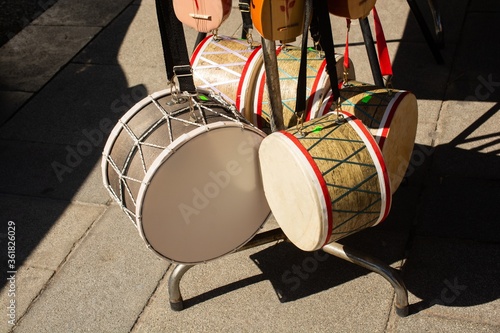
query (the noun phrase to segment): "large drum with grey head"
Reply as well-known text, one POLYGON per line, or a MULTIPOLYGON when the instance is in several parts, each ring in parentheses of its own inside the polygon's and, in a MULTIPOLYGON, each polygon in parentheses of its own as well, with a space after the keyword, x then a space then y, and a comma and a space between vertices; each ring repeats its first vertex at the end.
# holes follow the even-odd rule
POLYGON ((199 91, 196 96, 174 94, 168 89, 150 95, 138 103, 121 118, 111 133, 104 150, 102 162, 103 181, 111 196, 133 222, 147 246, 158 255, 172 262, 192 264, 208 261, 235 251, 253 237, 271 213, 263 192, 259 170, 257 152, 265 134, 246 121, 236 109, 217 96, 205 91, 199 91))

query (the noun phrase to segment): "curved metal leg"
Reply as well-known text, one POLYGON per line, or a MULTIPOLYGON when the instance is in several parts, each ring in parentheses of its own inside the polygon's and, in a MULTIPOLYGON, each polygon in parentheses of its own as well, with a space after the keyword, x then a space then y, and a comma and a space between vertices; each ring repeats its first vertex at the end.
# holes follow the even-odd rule
POLYGON ((168 287, 169 294, 169 298, 171 309, 175 311, 179 311, 183 310, 183 301, 180 289, 180 281, 185 273, 191 268, 195 265, 176 264, 176 265, 171 274, 169 278, 168 287))
MULTIPOLYGON (((175 311, 182 311, 184 308, 182 295, 180 289, 180 282, 184 274, 191 268, 195 266, 195 264, 176 264, 169 277, 168 286, 169 298, 171 309, 175 311)), ((286 239, 286 237, 280 228, 275 229, 260 233, 254 236, 251 241, 235 251, 236 252, 262 245, 272 242, 286 239)))
POLYGON ((409 312, 408 297, 408 293, 403 281, 397 271, 388 265, 375 258, 372 258, 352 249, 346 247, 336 242, 333 242, 326 245, 322 248, 325 252, 355 264, 361 266, 381 275, 389 282, 390 282, 394 289, 396 294, 396 299, 395 303, 396 313, 401 317, 407 316, 409 312))

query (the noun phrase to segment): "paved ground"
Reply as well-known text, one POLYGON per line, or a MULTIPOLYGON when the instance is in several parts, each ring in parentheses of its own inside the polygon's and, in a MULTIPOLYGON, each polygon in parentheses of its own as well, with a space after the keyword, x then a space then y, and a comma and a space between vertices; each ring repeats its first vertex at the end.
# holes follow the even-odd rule
MULTIPOLYGON (((411 315, 403 319, 394 314, 394 291, 382 277, 339 259, 301 251, 287 243, 264 245, 197 266, 188 272, 181 283, 187 309, 178 313, 169 310, 167 286, 171 266, 146 248, 135 228, 108 196, 101 182, 100 158, 107 134, 106 122, 114 122, 139 99, 166 86, 153 0, 82 1, 60 0, 0 48, 0 210, 2 259, 0 301, 0 331, 5 332, 196 332, 200 331, 319 332, 456 332, 500 332, 500 231, 497 205, 500 201, 500 102, 500 38, 495 29, 500 13, 498 2, 462 0, 440 4, 445 28, 444 66, 436 64, 405 1, 379 1, 378 8, 386 33, 395 72, 394 87, 414 91, 419 101, 419 120, 417 137, 405 184, 395 193, 389 219, 382 225, 359 233, 341 241, 378 258, 400 270, 410 295, 411 315), (9 226, 15 226, 15 249, 8 244, 9 226), (15 268, 8 268, 8 252, 15 250, 15 268), (309 274, 297 274, 297 266, 308 268, 309 274), (65 172, 55 172, 54 165, 65 166, 65 172), (15 316, 16 327, 9 324, 9 316, 15 316)), ((359 81, 373 82, 357 22, 353 22, 350 53, 359 81)), ((236 8, 219 33, 239 36, 241 20, 236 8)), ((344 20, 332 17, 339 51, 343 49, 344 20)), ((194 44, 195 32, 186 29, 188 45, 194 44)))
POLYGON ((0 46, 4 45, 9 40, 15 36, 20 31, 54 4, 58 0, 2 0, 0 3, 0 46))

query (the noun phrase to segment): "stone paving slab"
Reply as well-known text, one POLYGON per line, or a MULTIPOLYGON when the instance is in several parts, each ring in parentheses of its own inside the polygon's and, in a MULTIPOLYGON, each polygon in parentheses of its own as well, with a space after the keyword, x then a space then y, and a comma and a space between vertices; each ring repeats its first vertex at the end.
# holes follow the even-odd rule
MULTIPOLYGON (((15 288, 11 288, 10 283, 0 290, 0 304, 2 311, 10 306, 11 300, 15 300, 15 318, 14 322, 17 322, 17 319, 24 315, 31 304, 42 291, 49 280, 55 272, 49 269, 37 268, 26 266, 21 266, 17 271, 15 278, 15 288), (15 290, 15 295, 9 290, 15 290)), ((0 332, 7 332, 13 328, 13 325, 9 323, 9 320, 13 318, 7 316, 7 312, 4 313, 0 322, 0 332)), ((12 277, 10 273, 8 277, 12 277)))
POLYGON ((414 316, 399 320, 395 329, 388 330, 388 332, 406 332, 410 333, 417 332, 440 332, 444 333, 467 332, 478 332, 493 333, 498 332, 499 328, 500 327, 491 325, 474 323, 460 320, 436 317, 422 316, 414 316))
POLYGON ((108 27, 93 40, 75 57, 74 62, 93 64, 132 64, 135 66, 154 66, 160 63, 164 67, 161 49, 161 41, 159 33, 157 20, 153 19, 156 14, 156 10, 154 2, 144 2, 139 5, 133 5, 129 6, 114 20, 110 23, 108 27))
POLYGON ((140 88, 129 88, 121 68, 117 66, 70 64, 52 80, 51 84, 47 86, 19 111, 13 119, 3 126, 0 137, 5 138, 48 143, 78 145, 88 141, 92 147, 103 147, 107 136, 124 110, 129 108, 137 101, 145 97, 145 91, 140 88))
MULTIPOLYGON (((11 284, 6 278, 13 276, 4 270, 1 271, 0 304, 7 306, 11 299, 16 301, 16 315, 18 319, 24 314, 31 303, 41 292, 71 251, 85 234, 87 230, 106 208, 93 205, 69 204, 63 201, 26 197, 0 195, 2 206, 0 213, 0 219, 2 223, 2 236, 4 231, 4 223, 12 220, 15 224, 15 264, 16 268, 15 281, 15 288, 11 288, 11 284), (9 290, 14 290, 16 297, 11 297, 9 290), (19 207, 25 208, 21 211, 19 207)), ((0 325, 1 332, 7 331, 10 327, 7 321, 1 320, 0 325)), ((4 248, 7 238, 1 238, 0 245, 4 248)), ((8 265, 2 265, 5 269, 8 265)))
POLYGON ((74 247, 85 234, 88 228, 104 213, 106 206, 75 204, 57 200, 26 197, 0 195, 3 208, 0 214, 1 221, 14 221, 17 226, 16 241, 17 247, 16 251, 17 263, 28 266, 49 269, 55 271, 74 247), (20 210, 21 205, 24 209, 20 210))
POLYGON ((126 220, 117 206, 111 206, 106 213, 93 227, 85 238, 72 253, 65 264, 50 281, 43 293, 31 307, 29 311, 19 322, 15 332, 128 332, 132 327, 156 288, 158 282, 166 272, 168 264, 146 249, 137 231, 130 221, 126 220))
POLYGON ((80 26, 91 26, 104 27, 118 15, 125 8, 134 0, 118 0, 110 2, 94 0, 81 1, 73 0, 58 0, 53 6, 46 11, 40 17, 33 21, 33 25, 57 25, 80 26))
POLYGON ((500 284, 498 277, 500 270, 500 252, 497 244, 481 242, 460 240, 451 238, 417 236, 413 242, 410 255, 403 268, 404 272, 403 277, 410 294, 411 316, 399 320, 401 326, 423 317, 431 317, 444 318, 458 322, 470 322, 487 325, 495 326, 500 330, 500 284))
POLYGON ((286 244, 259 247, 230 255, 204 265, 198 265, 187 272, 181 283, 186 308, 180 312, 171 311, 168 304, 167 279, 162 280, 159 287, 134 328, 133 332, 203 332, 226 331, 267 332, 324 331, 339 331, 380 332, 384 331, 392 303, 393 294, 390 285, 374 274, 368 274, 364 270, 323 253, 306 253, 286 244), (300 273, 302 278, 292 273, 295 266, 306 268, 300 273), (278 291, 277 286, 288 287, 278 291), (370 327, 365 326, 367 321, 371 322, 370 327))
POLYGON ((438 176, 456 176, 486 179, 498 179, 498 170, 500 170, 500 158, 498 154, 500 147, 498 129, 500 118, 499 105, 492 102, 486 102, 444 101, 438 125, 438 135, 436 143, 436 149, 434 171, 438 176))
POLYGON ((500 49, 497 47, 500 43, 500 36, 495 33, 488 34, 488 39, 484 42, 479 42, 479 36, 483 34, 496 24, 500 18, 500 12, 474 12, 468 14, 464 23, 463 30, 462 39, 457 51, 449 86, 447 90, 446 99, 482 101, 491 101, 496 102, 500 100, 500 77, 498 70, 500 63, 500 49))
POLYGON ((40 196, 64 200, 66 203, 72 200, 90 203, 106 204, 111 198, 102 184, 100 161, 102 154, 101 149, 94 149, 88 154, 78 154, 78 146, 58 145, 0 140, 0 148, 6 156, 0 167, 0 178, 2 182, 0 186, 0 193, 34 196, 40 196))
POLYGON ((68 62, 80 49, 86 45, 101 28, 97 27, 57 26, 38 26, 30 25, 24 29, 0 49, 0 61, 2 65, 0 68, 0 90, 15 90, 29 92, 34 92, 38 90, 68 62), (35 49, 32 48, 36 45, 35 49))
POLYGON ((422 200, 423 204, 418 230, 419 234, 450 238, 465 239, 485 242, 500 243, 500 227, 498 223, 498 212, 488 208, 498 205, 500 194, 500 180, 486 180, 478 178, 455 177, 451 176, 441 178, 434 184, 425 189, 422 200))
POLYGON ((18 109, 34 94, 26 92, 10 91, 0 91, 0 103, 1 107, 0 112, 0 126, 5 122, 12 116, 13 116, 18 109))

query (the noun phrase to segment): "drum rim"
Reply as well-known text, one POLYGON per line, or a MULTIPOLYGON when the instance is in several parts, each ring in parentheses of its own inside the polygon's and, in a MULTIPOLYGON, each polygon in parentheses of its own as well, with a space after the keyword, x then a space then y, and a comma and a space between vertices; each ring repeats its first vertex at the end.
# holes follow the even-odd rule
MULTIPOLYGON (((254 92, 254 91, 257 86, 256 78, 259 76, 263 67, 262 46, 258 45, 250 55, 243 69, 241 74, 239 83, 236 92, 236 96, 235 105, 238 110, 242 113, 249 113, 249 110, 241 111, 244 110, 240 107, 245 105, 247 92, 245 91, 248 89, 242 89, 245 87, 252 88, 249 92, 250 97, 254 92), (247 73, 252 73, 253 75, 248 76, 247 73)), ((254 123, 251 119, 247 119, 253 123, 254 123)))
POLYGON ((251 240, 267 220, 271 213, 270 208, 268 213, 262 222, 252 235, 235 248, 227 252, 211 258, 194 262, 184 262, 170 258, 156 250, 148 240, 145 234, 142 218, 142 210, 145 196, 152 178, 158 169, 167 161, 169 157, 190 140, 209 131, 231 127, 233 127, 251 131, 263 138, 267 135, 253 125, 242 122, 219 121, 213 123, 201 126, 189 132, 182 134, 167 146, 155 159, 148 170, 139 189, 136 201, 136 213, 137 228, 141 237, 146 244, 146 246, 158 256, 173 263, 186 264, 194 264, 211 261, 234 252, 251 240))
POLYGON ((307 174, 316 181, 311 184, 307 183, 305 184, 312 192, 316 193, 316 197, 319 201, 320 211, 318 215, 321 217, 321 237, 313 248, 305 249, 304 247, 303 250, 312 251, 317 250, 326 244, 331 234, 333 223, 333 215, 329 204, 331 201, 330 195, 325 181, 320 171, 309 152, 303 147, 294 135, 286 131, 280 131, 279 134, 283 135, 286 139, 280 138, 282 142, 292 148, 291 154, 307 163, 299 164, 300 171, 307 174))
POLYGON ((390 131, 390 125, 398 107, 401 102, 409 93, 409 91, 402 90, 398 90, 394 97, 387 106, 379 126, 374 137, 381 149, 383 150, 385 141, 390 131))

